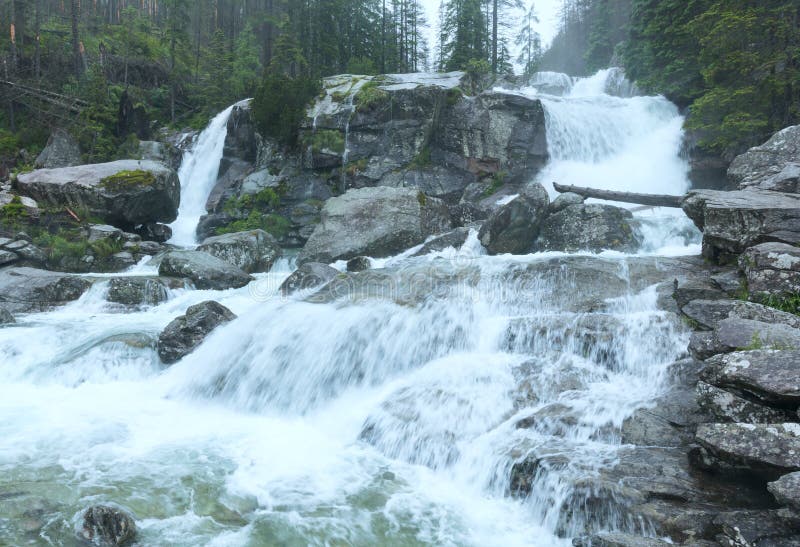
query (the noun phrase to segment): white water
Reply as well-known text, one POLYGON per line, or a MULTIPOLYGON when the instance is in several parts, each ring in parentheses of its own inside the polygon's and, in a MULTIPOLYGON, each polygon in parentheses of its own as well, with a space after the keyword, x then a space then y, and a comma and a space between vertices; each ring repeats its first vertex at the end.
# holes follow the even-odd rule
POLYGON ((207 213, 206 206, 207 200, 217 181, 220 161, 223 155, 224 145, 227 134, 227 123, 235 104, 213 118, 205 130, 201 132, 193 146, 185 152, 178 174, 181 185, 181 201, 177 218, 170 226, 174 232, 169 243, 182 246, 192 246, 197 244, 196 229, 200 217, 207 213))
MULTIPOLYGON (((599 522, 586 515, 582 486, 616 458, 621 421, 664 391, 667 365, 682 354, 688 335, 673 315, 656 309, 656 290, 629 276, 631 257, 547 254, 510 257, 486 257, 473 232, 464 247, 411 259, 409 253, 372 262, 379 270, 368 291, 352 291, 333 302, 279 298, 275 290, 292 269, 286 260, 244 289, 221 291, 173 290, 167 303, 137 311, 121 310, 105 303, 105 283, 98 284, 79 301, 53 312, 18 317, 19 324, 0 330, 0 544, 71 545, 80 510, 93 503, 118 503, 136 514, 141 544, 186 546, 343 545, 566 546, 586 523, 595 529, 648 529, 622 521, 611 504, 599 522), (232 309, 240 318, 216 330, 196 352, 168 369, 158 362, 153 341, 164 326, 191 305, 211 298, 232 309), (543 460, 530 497, 508 496, 510 466, 527 456, 543 460), (516 423, 532 417, 530 428, 517 428, 516 423)), ((591 123, 572 128, 585 133, 565 140, 548 169, 564 169, 621 160, 612 143, 633 146, 625 123, 608 113, 609 143, 591 123)), ((648 115, 646 123, 670 125, 669 110, 624 103, 621 111, 648 115)), ((572 119, 555 99, 547 99, 549 130, 566 129, 572 119)), ((664 222, 655 218, 650 225, 654 240, 666 240, 664 222)), ((594 97, 593 113, 606 107, 606 97, 594 97)), ((675 241, 675 255, 692 249, 675 241)))

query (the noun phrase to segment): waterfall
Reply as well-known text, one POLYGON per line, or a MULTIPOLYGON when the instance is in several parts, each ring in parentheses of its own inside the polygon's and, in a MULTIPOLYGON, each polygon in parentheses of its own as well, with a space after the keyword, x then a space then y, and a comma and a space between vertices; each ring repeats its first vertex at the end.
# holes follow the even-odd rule
POLYGON ((190 149, 185 152, 178 174, 181 185, 181 200, 177 219, 169 226, 174 230, 170 243, 181 246, 192 246, 197 244, 196 230, 199 219, 207 213, 206 206, 207 200, 217 181, 220 162, 223 155, 228 120, 235 105, 232 105, 214 117, 206 128, 200 134, 190 149))

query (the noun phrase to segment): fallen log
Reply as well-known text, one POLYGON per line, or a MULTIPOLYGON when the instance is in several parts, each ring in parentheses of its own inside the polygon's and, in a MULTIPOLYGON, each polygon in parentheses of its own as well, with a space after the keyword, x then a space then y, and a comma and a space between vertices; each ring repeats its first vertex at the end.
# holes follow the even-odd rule
POLYGON ((582 196, 586 198, 591 198, 649 206, 662 207, 681 208, 685 196, 645 194, 604 190, 570 185, 564 185, 553 182, 556 191, 563 193, 574 193, 582 196))

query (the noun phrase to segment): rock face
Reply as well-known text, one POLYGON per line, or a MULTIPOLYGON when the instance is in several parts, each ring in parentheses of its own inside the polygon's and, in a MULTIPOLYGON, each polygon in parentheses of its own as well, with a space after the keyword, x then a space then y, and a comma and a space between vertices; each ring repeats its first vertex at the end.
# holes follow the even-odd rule
POLYGON ((798 366, 800 362, 800 351, 755 350, 716 356, 706 361, 707 367, 703 374, 704 380, 717 386, 746 394, 751 398, 773 406, 794 409, 800 408, 800 376, 798 366))
POLYGON ((243 287, 252 281, 251 277, 239 268, 207 253, 199 251, 172 251, 164 255, 159 266, 159 275, 170 277, 188 278, 193 282, 196 288, 220 290, 243 287))
POLYGON ((769 477, 776 477, 786 473, 800 471, 800 424, 793 423, 781 424, 734 424, 705 424, 698 427, 696 437, 703 450, 700 456, 702 466, 723 471, 744 471, 769 477))
POLYGON ((189 307, 185 315, 177 318, 170 323, 159 336, 158 343, 158 355, 165 364, 172 364, 178 361, 195 350, 212 331, 219 326, 235 319, 236 315, 227 308, 214 301, 208 301, 189 307))
POLYGON ((24 313, 36 311, 43 311, 78 299, 93 283, 85 278, 60 273, 22 267, 0 270, 0 304, 8 311, 15 313, 24 313))
POLYGON ((795 510, 800 512, 800 472, 796 472, 785 475, 776 481, 769 484, 768 489, 775 497, 780 504, 789 506, 795 510))
POLYGON ((484 224, 479 234, 480 241, 490 254, 500 254, 504 253, 523 254, 532 251, 539 233, 540 226, 548 211, 549 199, 547 192, 541 184, 533 183, 525 186, 518 197, 494 212, 484 224))
POLYGON ((800 316, 784 312, 756 303, 737 300, 705 300, 701 299, 690 301, 681 307, 681 312, 693 322, 698 329, 705 330, 715 330, 721 321, 733 317, 752 320, 767 323, 781 324, 800 330, 800 316))
POLYGON ((323 208, 321 222, 314 231, 300 255, 299 262, 329 262, 364 255, 379 257, 389 256, 423 242, 428 236, 446 231, 451 227, 449 212, 442 201, 428 197, 414 189, 379 187, 351 190, 342 196, 328 200, 323 208))
POLYGON ((637 239, 631 223, 634 215, 628 210, 608 205, 596 204, 569 205, 546 218, 542 224, 539 238, 536 245, 537 249, 548 251, 571 251, 586 250, 598 252, 604 250, 634 251, 637 246, 637 239))
POLYGON ((751 189, 770 190, 780 192, 796 193, 800 192, 800 125, 785 128, 774 135, 771 139, 761 146, 755 147, 734 159, 728 170, 728 178, 742 189, 751 189))
POLYGON ((135 522, 132 516, 121 510, 114 507, 98 505, 88 508, 84 513, 80 533, 84 540, 88 541, 95 545, 112 546, 126 545, 134 540, 137 531, 135 522))
POLYGON ((107 296, 107 301, 128 306, 139 306, 143 305, 150 306, 160 304, 168 299, 168 281, 143 277, 128 277, 126 278, 118 278, 112 279, 109 283, 109 288, 107 296))
POLYGON ((710 350, 712 355, 746 349, 800 349, 800 330, 782 324, 771 323, 734 317, 730 317, 721 321, 713 331, 710 350))
POLYGON ((779 298, 800 293, 800 248, 782 243, 764 243, 748 249, 742 255, 739 262, 747 280, 748 291, 750 295, 759 298, 774 296, 779 298))
POLYGON ((428 254, 432 252, 442 251, 448 248, 452 248, 459 249, 465 244, 470 232, 469 228, 460 227, 434 238, 424 244, 413 256, 420 256, 428 254))
POLYGON ((20 192, 50 206, 69 207, 79 211, 85 211, 109 224, 127 229, 142 224, 153 222, 170 222, 176 219, 180 198, 180 185, 176 172, 158 163, 148 161, 123 160, 102 164, 84 165, 54 169, 42 169, 18 176, 18 184, 20 192))
POLYGON ((800 195, 757 190, 727 192, 706 190, 700 190, 689 193, 684 201, 683 210, 703 232, 703 256, 715 262, 731 262, 749 247, 767 242, 780 242, 792 245, 800 244, 800 195))
POLYGON ((287 296, 296 292, 316 288, 327 283, 340 274, 340 272, 326 264, 310 262, 302 265, 283 282, 279 289, 283 296, 287 296))
POLYGON ((248 273, 257 273, 269 271, 277 258, 281 257, 281 250, 275 238, 263 230, 251 230, 251 231, 228 234, 212 237, 205 239, 198 249, 238 267, 248 273))
POLYGON ((33 165, 38 169, 48 169, 75 166, 81 164, 81 155, 79 146, 76 140, 64 129, 58 128, 52 132, 44 149, 36 159, 33 165))

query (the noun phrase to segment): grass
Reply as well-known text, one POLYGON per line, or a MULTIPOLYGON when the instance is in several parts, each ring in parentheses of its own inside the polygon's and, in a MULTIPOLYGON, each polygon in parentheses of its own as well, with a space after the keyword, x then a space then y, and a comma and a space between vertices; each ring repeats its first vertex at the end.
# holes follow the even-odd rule
POLYGON ((304 141, 307 146, 311 146, 312 150, 315 154, 328 151, 341 155, 345 152, 345 142, 344 137, 340 131, 332 130, 319 130, 305 137, 304 141))
POLYGON ((216 233, 218 235, 241 232, 257 229, 261 229, 269 233, 277 238, 281 238, 287 234, 291 226, 291 222, 286 218, 280 215, 274 214, 264 214, 254 210, 250 212, 247 218, 235 221, 223 227, 217 228, 216 233))
POLYGON ((354 98, 354 103, 358 111, 368 111, 386 102, 390 99, 390 94, 385 90, 380 88, 381 83, 373 79, 362 86, 356 94, 354 98))
POLYGON ((491 180, 489 185, 484 192, 484 196, 488 197, 493 195, 500 190, 500 189, 505 183, 508 174, 504 171, 499 171, 492 176, 491 180))
POLYGON ((764 305, 789 313, 796 315, 800 315, 800 293, 791 293, 775 294, 763 293, 754 296, 755 301, 764 305))
POLYGON ((156 180, 155 175, 149 171, 139 170, 129 170, 127 171, 121 171, 115 174, 105 178, 100 181, 101 186, 109 190, 118 192, 146 186, 150 186, 154 184, 156 180))

